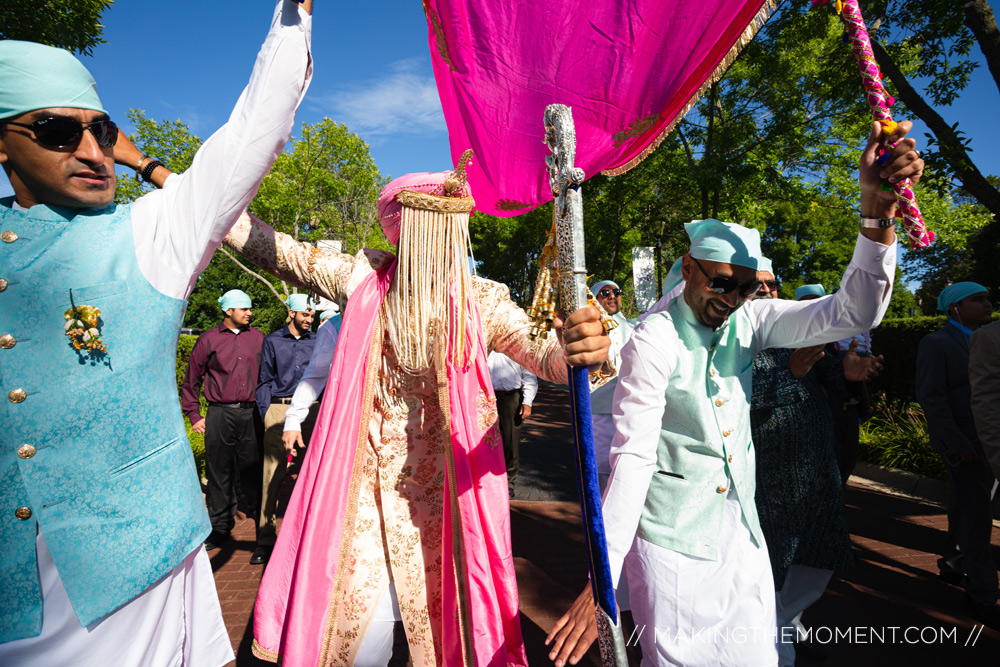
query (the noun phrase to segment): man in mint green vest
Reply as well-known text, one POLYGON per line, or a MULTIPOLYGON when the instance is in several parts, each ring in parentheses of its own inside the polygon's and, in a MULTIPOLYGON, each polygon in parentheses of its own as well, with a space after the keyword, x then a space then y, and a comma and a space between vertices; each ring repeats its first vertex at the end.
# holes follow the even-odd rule
POLYGON ((221 665, 233 659, 203 542, 210 529, 177 396, 174 353, 188 295, 222 238, 254 195, 260 181, 289 138, 295 112, 311 77, 309 1, 305 6, 279 1, 250 81, 228 123, 203 144, 187 173, 170 176, 162 188, 124 206, 114 205, 116 159, 160 185, 166 170, 122 140, 101 103, 93 77, 71 53, 32 42, 0 41, 0 160, 15 194, 0 201, 0 546, 0 665, 221 665))
MULTIPOLYGON (((773 347, 793 348, 834 341, 870 328, 880 321, 888 305, 895 268, 894 195, 887 185, 906 176, 918 180, 924 168, 911 139, 904 139, 912 124, 904 121, 889 139, 887 164, 876 163, 876 151, 884 140, 876 123, 860 162, 861 232, 838 294, 808 302, 750 301, 759 289, 760 238, 758 231, 710 219, 685 224, 692 245, 681 261, 683 292, 645 317, 624 349, 613 409, 616 430, 611 453, 612 474, 604 495, 603 508, 612 575, 616 584, 623 567, 627 568, 632 610, 646 663, 660 665, 764 666, 777 664, 774 595, 770 565, 755 506, 756 470, 749 415, 753 358, 758 351, 773 347)), ((579 660, 596 635, 593 599, 589 585, 546 639, 557 667, 579 660)))

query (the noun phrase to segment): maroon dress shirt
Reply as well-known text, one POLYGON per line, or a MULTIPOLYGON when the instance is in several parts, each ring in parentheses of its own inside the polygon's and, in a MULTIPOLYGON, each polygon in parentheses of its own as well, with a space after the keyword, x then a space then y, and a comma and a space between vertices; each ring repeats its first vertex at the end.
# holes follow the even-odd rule
POLYGON ((182 386, 182 409, 194 425, 203 418, 200 412, 199 395, 203 380, 205 397, 210 402, 228 403, 255 402, 255 390, 257 385, 262 345, 265 337, 262 332, 249 326, 242 327, 237 335, 221 323, 218 327, 206 331, 200 335, 191 353, 184 382, 182 386))

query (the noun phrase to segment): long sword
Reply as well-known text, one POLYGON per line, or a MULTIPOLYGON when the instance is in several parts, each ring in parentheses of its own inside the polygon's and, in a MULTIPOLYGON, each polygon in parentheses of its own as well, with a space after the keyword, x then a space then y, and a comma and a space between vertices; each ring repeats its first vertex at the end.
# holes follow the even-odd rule
MULTIPOLYGON (((628 663, 608 557, 592 431, 589 374, 587 367, 569 367, 569 386, 581 508, 598 628, 598 639, 603 665, 608 666, 627 667, 628 663)), ((585 256, 581 186, 585 178, 583 170, 574 166, 576 139, 571 109, 564 105, 554 104, 547 107, 544 115, 545 141, 551 151, 546 160, 554 201, 553 212, 557 251, 556 260, 558 293, 560 304, 567 314, 589 304, 585 256)))

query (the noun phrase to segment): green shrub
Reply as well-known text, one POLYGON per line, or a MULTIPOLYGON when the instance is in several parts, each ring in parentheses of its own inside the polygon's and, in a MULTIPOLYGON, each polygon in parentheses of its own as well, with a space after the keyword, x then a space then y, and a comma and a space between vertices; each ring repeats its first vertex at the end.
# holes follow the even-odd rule
POLYGON ((947 472, 941 457, 931 446, 925 417, 918 404, 912 403, 902 410, 895 411, 885 404, 878 406, 875 415, 861 426, 860 437, 859 458, 870 463, 895 469, 908 471, 936 479, 947 479, 947 472))
MULTIPOLYGON (((187 335, 179 335, 176 359, 176 365, 177 387, 179 395, 186 372, 189 359, 194 345, 197 340, 197 336, 187 335)), ((191 428, 190 422, 185 415, 185 423, 188 438, 196 463, 200 477, 205 478, 205 455, 204 434, 194 432, 191 428)), ((204 414, 207 409, 207 402, 203 394, 199 396, 201 409, 204 414)))
POLYGON ((901 411, 916 400, 915 393, 916 358, 920 339, 945 325, 947 319, 943 316, 884 320, 877 328, 872 330, 872 352, 885 357, 884 368, 879 376, 869 382, 869 389, 873 397, 883 397, 889 406, 901 411))

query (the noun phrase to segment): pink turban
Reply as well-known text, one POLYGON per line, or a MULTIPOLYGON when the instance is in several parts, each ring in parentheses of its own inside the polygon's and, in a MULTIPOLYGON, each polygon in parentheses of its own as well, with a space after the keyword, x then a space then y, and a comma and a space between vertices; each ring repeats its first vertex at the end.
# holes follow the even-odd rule
POLYGON ((445 181, 450 178, 453 182, 450 186, 459 184, 455 171, 445 171, 434 173, 413 173, 402 176, 394 180, 382 189, 379 196, 378 209, 378 216, 384 234, 391 243, 397 244, 399 239, 402 205, 397 201, 396 196, 400 191, 407 190, 419 193, 441 196, 471 197, 471 190, 463 177, 461 181, 461 188, 446 194, 445 181))

